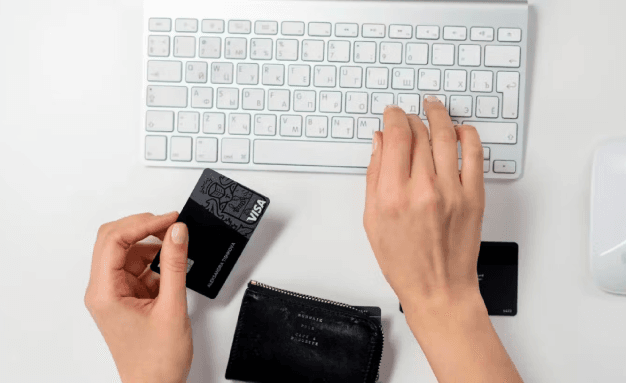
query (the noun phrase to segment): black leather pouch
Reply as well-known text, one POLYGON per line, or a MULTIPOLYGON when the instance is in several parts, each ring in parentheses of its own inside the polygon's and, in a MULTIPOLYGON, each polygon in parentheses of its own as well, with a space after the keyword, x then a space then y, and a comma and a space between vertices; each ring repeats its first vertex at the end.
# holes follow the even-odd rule
POLYGON ((235 332, 226 373, 226 379, 265 383, 289 382, 330 383, 373 383, 377 380, 383 345, 383 333, 380 321, 371 310, 376 308, 362 308, 271 287, 251 280, 244 295, 235 332))

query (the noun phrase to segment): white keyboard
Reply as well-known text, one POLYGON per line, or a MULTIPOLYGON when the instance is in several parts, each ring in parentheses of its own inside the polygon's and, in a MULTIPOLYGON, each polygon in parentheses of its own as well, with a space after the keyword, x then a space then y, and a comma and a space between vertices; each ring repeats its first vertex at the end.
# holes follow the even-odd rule
POLYGON ((418 114, 427 124, 421 102, 426 95, 434 95, 442 100, 456 123, 471 124, 477 128, 484 146, 484 170, 486 178, 519 178, 523 163, 527 9, 526 1, 492 2, 442 2, 268 1, 144 0, 144 70, 141 151, 146 165, 159 166, 355 173, 364 173, 370 161, 372 132, 383 129, 382 114, 386 104, 397 104, 408 113, 418 114))

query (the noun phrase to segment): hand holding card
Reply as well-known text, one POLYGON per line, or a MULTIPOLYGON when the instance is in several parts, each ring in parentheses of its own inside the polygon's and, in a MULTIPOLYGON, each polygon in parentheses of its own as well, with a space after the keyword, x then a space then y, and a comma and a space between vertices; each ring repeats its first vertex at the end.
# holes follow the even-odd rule
MULTIPOLYGON (((216 297, 263 216, 269 205, 269 199, 210 169, 205 169, 178 218, 178 222, 184 222, 189 230, 189 246, 187 270, 187 287, 212 299, 216 297)), ((160 257, 158 253, 151 266, 153 271, 159 272, 160 257)))

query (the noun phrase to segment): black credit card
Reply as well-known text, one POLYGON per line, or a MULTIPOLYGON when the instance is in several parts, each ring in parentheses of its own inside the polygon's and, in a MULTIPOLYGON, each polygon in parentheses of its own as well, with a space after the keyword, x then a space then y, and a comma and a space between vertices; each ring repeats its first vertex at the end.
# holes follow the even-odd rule
POLYGON ((366 311, 369 315, 378 325, 382 325, 382 319, 381 317, 382 313, 380 307, 372 306, 353 306, 358 309, 366 311))
MULTIPOLYGON (((477 268, 480 292, 485 303, 489 315, 510 316, 517 315, 518 268, 518 247, 517 243, 511 242, 482 242, 480 248, 477 268)), ((400 312, 402 308, 400 304, 400 312)))
MULTIPOLYGON (((189 233, 188 262, 186 283, 189 288, 212 299, 216 297, 271 202, 268 198, 210 169, 205 169, 188 200, 179 215, 177 222, 182 222, 187 225, 189 233)), ((151 265, 152 270, 159 273, 160 251, 151 265)))

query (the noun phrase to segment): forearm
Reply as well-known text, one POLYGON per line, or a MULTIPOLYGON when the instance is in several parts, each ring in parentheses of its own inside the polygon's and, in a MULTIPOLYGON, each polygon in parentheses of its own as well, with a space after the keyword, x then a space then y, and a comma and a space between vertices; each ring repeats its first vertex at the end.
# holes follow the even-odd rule
POLYGON ((475 292, 463 297, 454 298, 446 296, 441 296, 424 300, 403 303, 408 323, 414 335, 418 341, 440 383, 455 382, 522 382, 521 378, 494 330, 479 292, 475 292))

